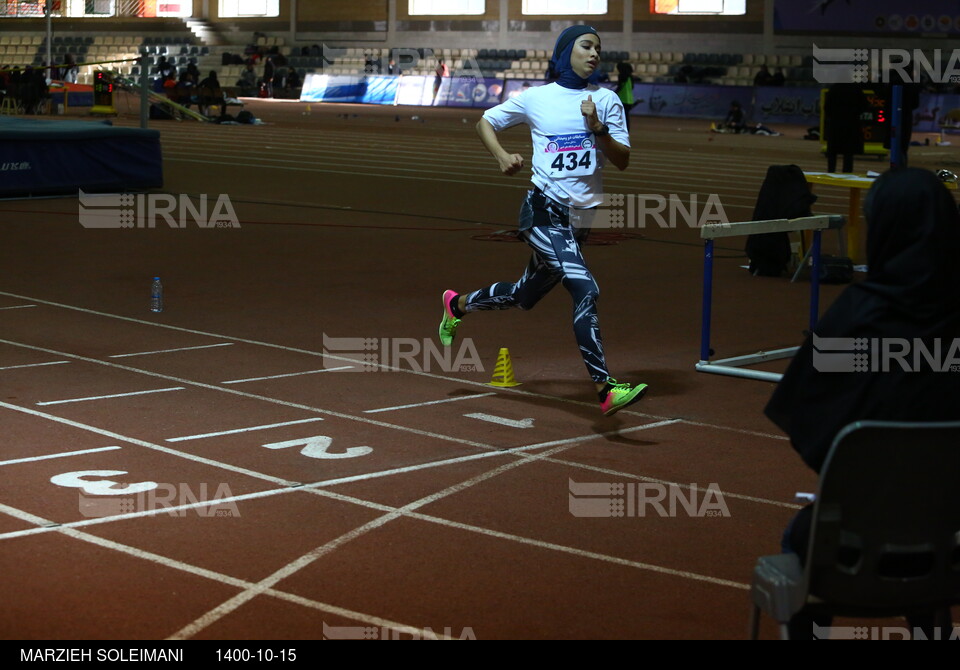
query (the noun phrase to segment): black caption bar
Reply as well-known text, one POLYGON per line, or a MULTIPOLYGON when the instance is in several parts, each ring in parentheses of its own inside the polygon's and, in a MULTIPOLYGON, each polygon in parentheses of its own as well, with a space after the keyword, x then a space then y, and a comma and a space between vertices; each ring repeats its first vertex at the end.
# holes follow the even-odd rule
POLYGON ((118 642, 58 641, 8 642, 6 657, 18 663, 53 663, 57 662, 102 663, 135 663, 157 665, 172 665, 184 663, 209 663, 225 665, 255 664, 290 666, 309 663, 315 665, 321 660, 319 641, 189 641, 176 643, 168 642, 118 642))

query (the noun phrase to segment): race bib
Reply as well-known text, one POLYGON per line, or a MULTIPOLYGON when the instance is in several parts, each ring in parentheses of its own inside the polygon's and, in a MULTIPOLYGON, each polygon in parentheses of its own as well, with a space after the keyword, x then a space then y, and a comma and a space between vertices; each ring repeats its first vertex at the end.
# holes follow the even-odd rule
POLYGON ((591 133, 577 133, 565 135, 548 136, 546 148, 542 154, 538 156, 541 163, 540 167, 550 178, 576 177, 592 175, 596 169, 597 161, 595 141, 591 133))

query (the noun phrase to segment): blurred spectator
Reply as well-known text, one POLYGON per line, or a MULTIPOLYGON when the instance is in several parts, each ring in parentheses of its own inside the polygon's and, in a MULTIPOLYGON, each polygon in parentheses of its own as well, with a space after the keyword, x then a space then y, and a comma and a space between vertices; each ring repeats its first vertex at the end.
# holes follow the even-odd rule
POLYGON ((0 68, 0 103, 8 95, 15 97, 11 89, 11 83, 9 65, 2 65, 0 68))
POLYGON ((297 70, 291 67, 288 74, 287 81, 287 89, 289 93, 289 97, 295 98, 299 98, 303 83, 297 70))
POLYGON ((754 78, 754 86, 771 86, 772 76, 766 65, 762 65, 754 78))
POLYGON ((208 116, 209 109, 213 106, 220 106, 221 116, 225 110, 224 95, 217 74, 216 70, 211 70, 206 78, 201 81, 197 87, 197 97, 198 111, 203 115, 208 116))
POLYGON ((73 54, 66 54, 65 58, 59 73, 59 79, 65 82, 72 83, 76 83, 79 71, 79 69, 75 61, 73 54))
POLYGON ((854 156, 864 152, 864 143, 862 115, 869 110, 869 103, 860 86, 852 83, 835 83, 830 86, 825 95, 823 112, 824 116, 824 133, 826 142, 827 172, 832 173, 836 172, 838 154, 843 156, 842 173, 853 173, 854 156))
POLYGON ((732 101, 728 110, 728 114, 722 123, 722 129, 727 132, 740 133, 745 132, 746 126, 746 116, 739 102, 737 101, 732 101))
POLYGON ((157 67, 157 71, 162 82, 165 82, 169 80, 175 80, 177 77, 177 69, 175 65, 170 62, 168 62, 166 56, 162 55, 158 58, 157 67))
POLYGON ((629 132, 630 126, 630 111, 636 104, 633 90, 634 88, 633 67, 628 63, 624 62, 620 62, 616 65, 618 72, 618 79, 616 92, 623 105, 627 131, 629 132))
MULTIPOLYGON (((273 97, 273 88, 276 70, 273 56, 267 56, 265 61, 264 70, 262 81, 266 91, 266 96, 260 96, 263 97, 273 97)), ((264 90, 262 86, 261 91, 264 90)))
MULTIPOLYGON (((888 128, 892 128, 893 116, 893 90, 896 85, 901 88, 901 107, 899 135, 900 164, 896 167, 906 167, 909 147, 911 142, 914 120, 914 112, 919 107, 921 87, 916 76, 916 69, 914 65, 905 75, 900 69, 890 70, 889 83, 879 87, 884 101, 884 112, 888 121, 888 128)), ((884 141, 884 148, 891 149, 891 142, 889 134, 884 141)))
POLYGON ((188 63, 186 70, 192 78, 194 82, 198 82, 200 79, 200 72, 197 66, 196 62, 192 61, 188 63))
POLYGON ((168 97, 179 104, 189 108, 195 100, 196 94, 196 83, 190 73, 185 70, 180 76, 175 86, 168 93, 168 97))
POLYGON ((435 70, 435 76, 433 90, 433 101, 435 103, 443 78, 450 76, 449 69, 442 58, 439 58, 435 70))
MULTIPOLYGON (((289 69, 285 63, 280 60, 281 57, 277 56, 275 60, 276 65, 274 77, 274 83, 279 90, 284 91, 287 87, 287 83, 286 81, 289 75, 289 69)), ((281 93, 280 97, 285 97, 283 93, 281 93)))
POLYGON ((36 88, 36 83, 32 66, 29 65, 24 68, 20 75, 19 97, 25 114, 32 114, 38 99, 38 92, 36 88))
POLYGON ((256 94, 258 87, 258 82, 253 63, 248 62, 236 85, 240 90, 240 95, 244 97, 250 97, 256 94))
POLYGON ((775 72, 772 76, 769 85, 772 86, 783 86, 785 83, 785 76, 782 68, 778 67, 775 72))

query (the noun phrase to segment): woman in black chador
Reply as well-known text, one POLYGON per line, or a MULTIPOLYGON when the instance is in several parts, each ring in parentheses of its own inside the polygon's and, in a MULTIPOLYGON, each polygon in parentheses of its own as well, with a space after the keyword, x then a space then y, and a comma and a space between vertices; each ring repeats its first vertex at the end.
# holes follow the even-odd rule
MULTIPOLYGON (((857 420, 948 421, 960 419, 960 372, 937 367, 957 356, 956 346, 960 343, 960 267, 953 258, 960 245, 960 216, 952 196, 932 172, 913 168, 888 171, 870 189, 864 207, 867 224, 867 278, 848 287, 831 306, 795 356, 764 411, 789 436, 792 447, 813 471, 820 473, 834 438, 843 427, 857 420), (858 338, 867 342, 906 341, 910 349, 908 370, 896 361, 875 360, 879 351, 867 349, 868 365, 848 372, 819 371, 814 364, 813 351, 817 338, 858 338), (929 352, 940 351, 941 361, 933 363, 912 353, 921 345, 929 352)), ((803 562, 807 557, 813 506, 802 508, 783 534, 783 551, 796 553, 803 562)), ((790 621, 791 637, 811 637, 813 620, 801 612, 790 621)), ((913 618, 910 624, 932 630, 933 615, 913 618)), ((817 621, 818 625, 830 625, 830 621, 817 621)))

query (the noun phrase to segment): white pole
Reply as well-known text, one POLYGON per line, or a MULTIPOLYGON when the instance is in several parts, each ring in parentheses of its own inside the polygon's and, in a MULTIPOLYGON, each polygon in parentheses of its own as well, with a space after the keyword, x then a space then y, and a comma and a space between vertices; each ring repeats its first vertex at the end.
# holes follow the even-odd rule
POLYGON ((44 8, 46 19, 46 26, 47 54, 46 58, 48 67, 46 80, 48 84, 53 80, 52 41, 52 17, 49 0, 44 4, 44 8))
POLYGON ((289 29, 290 33, 290 43, 296 43, 297 37, 297 0, 290 0, 290 25, 289 29))

